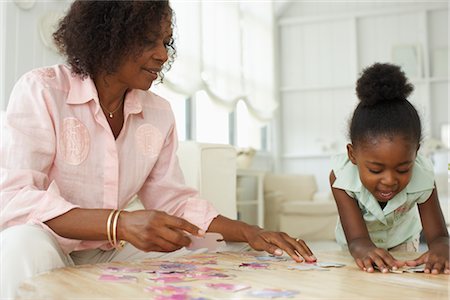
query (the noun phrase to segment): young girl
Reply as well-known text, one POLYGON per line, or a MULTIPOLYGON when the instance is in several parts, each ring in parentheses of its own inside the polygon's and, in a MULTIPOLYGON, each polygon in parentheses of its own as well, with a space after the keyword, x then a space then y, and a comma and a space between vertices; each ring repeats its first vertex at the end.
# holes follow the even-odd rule
POLYGON ((420 119, 416 110, 406 98, 413 91, 413 87, 397 65, 377 63, 364 70, 357 83, 356 91, 360 102, 354 111, 350 126, 350 134, 351 144, 347 144, 347 155, 340 155, 333 158, 333 169, 330 175, 330 182, 340 217, 336 232, 337 242, 343 246, 347 245, 358 266, 364 271, 373 272, 375 266, 383 272, 406 265, 413 266, 425 263, 425 273, 437 274, 442 272, 449 275, 449 237, 438 201, 434 180, 433 168, 429 160, 417 153, 420 145, 422 131, 420 119), (396 259, 387 251, 417 251, 419 235, 423 227, 429 250, 415 260, 405 262, 396 259))

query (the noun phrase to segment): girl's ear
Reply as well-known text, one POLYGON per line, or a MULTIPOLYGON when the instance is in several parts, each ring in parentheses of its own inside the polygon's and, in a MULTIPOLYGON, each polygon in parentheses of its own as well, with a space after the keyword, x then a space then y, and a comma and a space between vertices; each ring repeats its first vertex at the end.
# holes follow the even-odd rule
POLYGON ((347 144, 347 152, 349 160, 355 165, 356 165, 356 161, 353 145, 351 144, 347 144))

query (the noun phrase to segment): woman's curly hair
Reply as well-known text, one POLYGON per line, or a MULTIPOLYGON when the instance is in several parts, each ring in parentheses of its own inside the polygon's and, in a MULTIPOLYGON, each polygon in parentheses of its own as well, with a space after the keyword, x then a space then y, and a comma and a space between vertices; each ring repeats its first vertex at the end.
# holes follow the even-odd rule
POLYGON ((415 87, 409 82, 406 76, 399 66, 388 63, 376 63, 371 66, 365 68, 357 82, 356 93, 360 101, 355 110, 350 122, 349 135, 353 145, 363 142, 368 141, 375 137, 380 136, 390 137, 397 134, 400 134, 415 144, 419 144, 422 138, 422 128, 420 118, 416 109, 407 99, 415 87))
MULTIPOLYGON (((150 41, 156 40, 161 33, 161 23, 165 20, 169 20, 174 27, 172 20, 173 12, 167 0, 149 1, 89 1, 75 0, 66 16, 60 21, 57 31, 52 35, 60 52, 67 57, 67 61, 71 67, 73 72, 83 78, 90 76, 94 76, 100 72, 105 71, 110 74, 115 72, 126 56, 130 55, 137 56, 150 41)), ((176 52, 173 39, 166 45, 169 58, 164 67, 164 72, 169 69, 174 60, 176 52)), ((160 78, 165 76, 161 71, 160 78)))

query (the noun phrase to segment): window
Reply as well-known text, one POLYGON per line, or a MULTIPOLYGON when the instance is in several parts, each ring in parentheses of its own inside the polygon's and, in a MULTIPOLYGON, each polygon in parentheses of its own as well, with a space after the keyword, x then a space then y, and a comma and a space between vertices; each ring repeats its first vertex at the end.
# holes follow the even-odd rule
POLYGON ((256 119, 252 117, 249 111, 245 102, 239 101, 236 108, 236 134, 235 132, 236 140, 236 146, 240 148, 246 148, 250 147, 259 150, 268 150, 268 146, 267 125, 259 123, 256 119))
POLYGON ((200 142, 217 143, 221 143, 226 144, 230 143, 229 138, 229 112, 221 107, 210 99, 208 95, 204 91, 200 91, 195 94, 195 119, 194 123, 195 132, 194 136, 196 140, 200 142))

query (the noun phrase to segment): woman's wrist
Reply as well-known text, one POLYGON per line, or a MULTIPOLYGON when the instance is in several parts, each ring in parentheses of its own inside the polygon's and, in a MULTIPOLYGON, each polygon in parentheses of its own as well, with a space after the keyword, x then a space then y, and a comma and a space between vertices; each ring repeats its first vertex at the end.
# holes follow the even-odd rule
POLYGON ((246 242, 249 242, 253 237, 257 235, 257 233, 263 230, 263 229, 258 226, 254 225, 251 225, 244 223, 243 222, 244 226, 243 225, 242 228, 241 233, 244 238, 245 243, 246 242))
POLYGON ((127 224, 127 221, 126 221, 129 216, 130 212, 126 211, 121 211, 121 212, 118 218, 118 221, 116 229, 117 231, 117 239, 127 241, 127 232, 126 228, 127 224))

